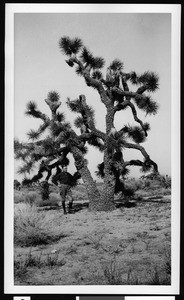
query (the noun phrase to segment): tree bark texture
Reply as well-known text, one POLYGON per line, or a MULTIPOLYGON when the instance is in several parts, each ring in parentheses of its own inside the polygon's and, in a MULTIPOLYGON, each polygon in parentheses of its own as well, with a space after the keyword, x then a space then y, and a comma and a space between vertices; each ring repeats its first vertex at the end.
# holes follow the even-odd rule
POLYGON ((80 174, 85 185, 87 191, 89 202, 89 208, 92 210, 98 210, 94 207, 96 207, 96 203, 99 203, 100 201, 100 193, 97 187, 95 182, 92 177, 87 165, 87 161, 85 160, 81 151, 76 147, 72 147, 72 150, 71 148, 75 161, 75 165, 77 169, 77 170, 80 174))

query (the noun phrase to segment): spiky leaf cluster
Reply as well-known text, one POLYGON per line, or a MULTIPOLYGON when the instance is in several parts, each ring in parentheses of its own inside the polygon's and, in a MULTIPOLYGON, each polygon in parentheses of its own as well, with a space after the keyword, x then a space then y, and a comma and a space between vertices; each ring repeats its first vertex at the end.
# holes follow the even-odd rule
POLYGON ((130 170, 127 168, 123 168, 121 171, 121 175, 122 177, 126 176, 130 174, 130 170))
POLYGON ((67 101, 67 104, 71 111, 73 112, 80 113, 81 115, 81 117, 78 117, 75 121, 75 126, 79 128, 84 124, 86 125, 87 124, 90 122, 93 122, 91 123, 95 124, 94 112, 93 108, 86 104, 85 102, 85 104, 80 100, 82 99, 78 99, 71 101, 67 101))
POLYGON ((95 79, 101 80, 103 77, 102 72, 101 72, 98 70, 94 71, 92 74, 92 78, 95 79))
POLYGON ((158 109, 158 104, 154 101, 148 96, 136 95, 135 98, 135 102, 138 108, 146 112, 146 114, 150 114, 151 116, 151 114, 155 115, 157 113, 158 109))
POLYGON ((30 173, 33 167, 33 161, 26 161, 23 166, 19 167, 18 171, 16 172, 21 175, 21 174, 30 173))
POLYGON ((147 122, 146 121, 143 125, 145 131, 149 131, 150 129, 150 124, 147 122))
POLYGON ((147 87, 147 91, 152 92, 154 92, 158 89, 159 85, 159 79, 158 75, 153 72, 152 72, 146 71, 148 72, 145 72, 141 75, 138 77, 138 83, 142 84, 147 87))
POLYGON ((127 132, 128 136, 133 139, 134 142, 135 140, 135 143, 141 143, 145 141, 145 134, 141 127, 137 126, 125 126, 124 129, 125 132, 127 132))
POLYGON ((142 167, 140 169, 141 172, 144 173, 145 173, 151 170, 152 168, 152 166, 149 160, 145 160, 143 163, 142 167))
POLYGON ((77 128, 81 128, 84 124, 83 118, 80 116, 79 116, 74 120, 74 124, 77 128))
POLYGON ((59 41, 59 46, 62 52, 66 55, 71 56, 73 54, 77 54, 83 45, 82 40, 80 38, 76 38, 72 39, 67 36, 62 37, 59 41))
POLYGON ((76 74, 79 76, 83 76, 83 68, 79 65, 77 65, 75 69, 76 74))
POLYGON ((60 122, 64 122, 65 120, 65 118, 64 113, 58 112, 57 111, 56 117, 56 121, 60 122))
POLYGON ((91 145, 97 148, 98 148, 99 151, 103 152, 104 150, 104 145, 102 141, 97 137, 95 135, 91 137, 89 137, 91 138, 87 140, 89 141, 87 141, 89 145, 91 145))
POLYGON ((65 60, 67 64, 71 67, 75 66, 74 65, 74 63, 72 59, 67 59, 69 60, 65 60))
POLYGON ((50 125, 51 132, 53 136, 53 137, 57 137, 62 131, 62 125, 60 124, 58 124, 55 122, 50 125))
POLYGON ((48 155, 50 154, 51 155, 55 154, 57 151, 58 149, 59 151, 59 147, 55 142, 54 144, 53 139, 48 136, 47 138, 46 136, 45 140, 44 138, 41 144, 42 149, 43 149, 45 154, 48 155))
POLYGON ((124 66, 123 62, 122 62, 118 59, 114 59, 111 63, 109 67, 114 71, 122 70, 124 66))
POLYGON ((38 131, 36 131, 32 129, 27 133, 28 138, 34 141, 35 140, 37 140, 40 136, 40 132, 38 131))
POLYGON ((68 99, 67 104, 67 105, 70 109, 71 111, 79 113, 83 110, 83 106, 80 100, 81 99, 75 99, 77 100, 70 101, 70 99, 68 99))
POLYGON ((26 147, 26 144, 22 142, 20 142, 16 137, 14 140, 14 150, 16 154, 18 151, 24 151, 26 147))
POLYGON ((138 77, 135 71, 131 71, 133 72, 129 73, 129 78, 126 79, 129 79, 131 83, 135 85, 138 84, 138 77))
POLYGON ((59 93, 55 91, 50 91, 47 96, 47 99, 52 102, 55 103, 53 102, 58 102, 60 98, 59 93))
POLYGON ((105 63, 104 59, 101 57, 94 57, 92 53, 85 47, 83 47, 80 57, 81 61, 88 66, 89 66, 93 69, 99 69, 103 68, 103 67, 105 63))
POLYGON ((27 111, 26 109, 25 113, 27 116, 31 116, 37 118, 42 118, 42 114, 37 108, 37 106, 35 102, 34 101, 30 101, 27 105, 27 111))

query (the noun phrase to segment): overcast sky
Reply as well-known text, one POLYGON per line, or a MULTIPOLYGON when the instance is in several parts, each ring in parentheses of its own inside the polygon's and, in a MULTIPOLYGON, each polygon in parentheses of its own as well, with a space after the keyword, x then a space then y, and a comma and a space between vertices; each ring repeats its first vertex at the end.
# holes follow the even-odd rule
MULTIPOLYGON (((153 94, 153 99, 157 101, 160 107, 157 116, 147 116, 139 111, 138 115, 142 120, 150 123, 151 129, 146 142, 142 144, 153 159, 158 165, 161 174, 171 174, 171 14, 167 13, 82 13, 16 13, 14 20, 14 37, 15 49, 14 53, 15 65, 15 89, 14 98, 15 104, 14 135, 21 141, 27 141, 26 133, 31 129, 36 129, 40 124, 38 120, 26 117, 24 113, 27 101, 33 100, 38 103, 38 108, 49 114, 49 110, 44 101, 49 91, 54 90, 60 93, 62 105, 59 109, 65 111, 66 117, 72 123, 76 115, 67 110, 65 102, 67 97, 74 99, 81 94, 85 94, 88 102, 95 110, 96 124, 99 129, 104 130, 105 109, 99 98, 98 93, 93 89, 86 86, 82 77, 78 77, 73 69, 68 66, 65 61, 66 57, 61 52, 57 44, 61 36, 80 37, 88 48, 97 56, 102 56, 106 62, 104 72, 112 60, 119 57, 124 63, 125 72, 135 71, 139 74, 149 70, 157 73, 160 78, 160 89, 153 94)), ((87 155, 90 171, 94 174, 97 164, 102 162, 102 155, 95 149, 91 149, 87 155)), ((133 118, 129 110, 118 113, 114 123, 119 130, 125 123, 134 124, 133 118)), ((134 150, 124 154, 126 159, 143 158, 134 150)), ((141 175, 135 167, 131 174, 136 177, 141 175)), ((75 171, 72 159, 70 171, 75 171)), ((16 161, 15 166, 15 172, 18 164, 16 161)))

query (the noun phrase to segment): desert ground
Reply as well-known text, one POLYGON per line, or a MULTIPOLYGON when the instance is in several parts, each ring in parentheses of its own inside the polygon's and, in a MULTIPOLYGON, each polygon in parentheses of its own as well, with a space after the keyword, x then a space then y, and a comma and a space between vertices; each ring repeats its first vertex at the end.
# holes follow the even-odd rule
POLYGON ((146 285, 171 285, 171 189, 162 186, 156 182, 147 183, 140 180, 131 179, 129 183, 136 186, 135 196, 127 203, 116 195, 116 210, 109 212, 89 212, 87 196, 83 183, 78 185, 73 189, 74 200, 73 213, 64 215, 60 203, 59 190, 55 187, 51 186, 50 200, 42 201, 38 187, 23 188, 19 191, 15 190, 14 205, 14 285, 21 285, 146 285))

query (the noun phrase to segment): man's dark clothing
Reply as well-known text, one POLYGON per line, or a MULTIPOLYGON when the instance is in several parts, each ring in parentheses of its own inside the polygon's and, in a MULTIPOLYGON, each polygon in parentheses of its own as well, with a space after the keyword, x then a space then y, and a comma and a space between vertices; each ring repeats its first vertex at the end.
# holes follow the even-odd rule
POLYGON ((73 181, 73 177, 70 173, 66 172, 63 172, 59 173, 59 174, 55 176, 53 182, 56 184, 58 181, 62 184, 66 184, 71 186, 73 181))
POLYGON ((69 205, 69 213, 70 213, 72 208, 73 200, 71 189, 71 188, 73 181, 73 177, 70 173, 63 171, 65 172, 61 172, 55 176, 54 175, 53 182, 53 183, 57 185, 59 180, 60 186, 60 193, 62 201, 62 205, 64 212, 65 215, 66 213, 66 206, 65 208, 66 195, 70 196, 69 205))

